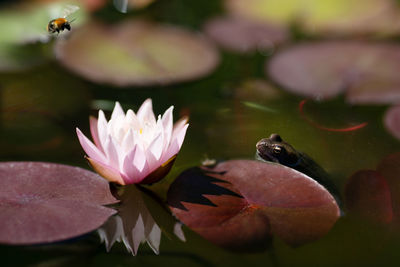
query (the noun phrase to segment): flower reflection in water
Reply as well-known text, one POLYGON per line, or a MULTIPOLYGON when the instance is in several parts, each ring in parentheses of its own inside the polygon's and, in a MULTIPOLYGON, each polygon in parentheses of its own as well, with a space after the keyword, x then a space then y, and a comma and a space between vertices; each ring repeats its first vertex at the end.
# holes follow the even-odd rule
POLYGON ((129 252, 136 256, 140 244, 147 243, 154 252, 159 255, 159 248, 162 230, 168 235, 170 231, 181 240, 186 241, 181 226, 183 225, 175 221, 169 213, 160 211, 161 205, 151 196, 139 189, 134 185, 123 187, 123 192, 121 195, 121 204, 119 208, 119 214, 109 219, 98 231, 101 241, 105 243, 108 252, 115 242, 123 242, 129 252), (158 225, 154 218, 162 216, 163 225, 158 225))

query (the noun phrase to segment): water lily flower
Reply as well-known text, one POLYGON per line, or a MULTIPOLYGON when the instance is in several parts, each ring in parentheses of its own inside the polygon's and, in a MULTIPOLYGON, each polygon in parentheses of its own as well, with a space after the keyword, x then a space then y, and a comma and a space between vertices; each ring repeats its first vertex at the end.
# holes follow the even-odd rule
POLYGON ((130 109, 125 113, 120 105, 117 101, 110 119, 107 123, 103 110, 99 110, 99 114, 98 119, 90 117, 90 128, 93 140, 92 143, 77 127, 76 131, 81 145, 88 156, 87 159, 94 169, 98 173, 108 180, 122 185, 131 184, 148 184, 156 182, 164 177, 169 171, 182 145, 186 132, 188 126, 186 117, 181 119, 173 125, 173 106, 167 109, 163 115, 158 115, 157 121, 153 111, 151 99, 146 99, 136 114, 130 109))

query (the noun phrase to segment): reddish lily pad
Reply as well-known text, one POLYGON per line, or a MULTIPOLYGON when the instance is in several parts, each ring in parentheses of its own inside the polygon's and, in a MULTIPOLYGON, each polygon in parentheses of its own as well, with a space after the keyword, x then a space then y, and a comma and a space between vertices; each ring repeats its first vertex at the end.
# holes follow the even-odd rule
POLYGON ((400 106, 395 106, 388 109, 384 116, 384 124, 387 130, 395 137, 400 140, 400 106))
POLYGON ((232 160, 220 163, 213 168, 192 168, 182 173, 173 183, 168 192, 168 203, 173 212, 184 224, 204 237, 214 243, 233 250, 248 251, 262 250, 267 246, 272 235, 276 235, 292 246, 304 244, 322 237, 329 231, 339 217, 339 209, 334 199, 325 188, 307 176, 290 168, 277 164, 246 160, 232 160))
POLYGON ((283 27, 265 23, 258 23, 234 17, 219 17, 213 19, 206 23, 205 28, 205 32, 218 44, 223 48, 237 52, 242 52, 242 53, 258 51, 273 51, 275 47, 288 39, 288 33, 287 29, 283 27))
POLYGON ((357 172, 350 177, 345 189, 345 203, 349 212, 356 214, 373 222, 384 224, 393 224, 399 226, 400 220, 400 153, 396 153, 388 156, 380 162, 376 170, 362 170, 357 172))
POLYGON ((58 164, 39 162, 5 162, 0 164, 0 243, 19 245, 46 243, 69 239, 92 231, 101 226, 116 210, 101 206, 118 202, 110 193, 108 183, 95 173, 79 168, 58 164))
POLYGON ((267 67, 267 71, 271 77, 290 92, 317 99, 328 99, 336 96, 345 91, 347 101, 354 104, 371 104, 394 103, 400 101, 400 77, 396 70, 400 69, 400 47, 388 44, 367 43, 348 41, 306 43, 292 47, 274 57, 267 67))
POLYGON ((308 33, 326 35, 351 35, 358 34, 363 35, 368 34, 383 35, 399 33, 400 29, 399 19, 400 13, 395 1, 387 0, 315 0, 249 0, 245 1, 239 0, 225 0, 227 9, 235 15, 255 20, 277 23, 284 25, 289 25, 294 22, 297 22, 299 27, 308 33))
POLYGON ((68 40, 60 40, 56 45, 56 53, 58 58, 62 63, 73 71, 94 82, 111 84, 117 86, 167 84, 199 78, 208 74, 215 68, 219 60, 219 56, 214 46, 201 36, 176 27, 140 21, 131 20, 117 25, 106 25, 99 22, 94 22, 75 31, 68 40))
POLYGON ((393 213, 391 206, 391 194, 386 180, 379 172, 371 170, 365 170, 363 171, 359 171, 352 175, 346 186, 345 197, 347 209, 351 212, 356 213, 360 216, 374 222, 383 223, 389 223, 392 221, 393 213))

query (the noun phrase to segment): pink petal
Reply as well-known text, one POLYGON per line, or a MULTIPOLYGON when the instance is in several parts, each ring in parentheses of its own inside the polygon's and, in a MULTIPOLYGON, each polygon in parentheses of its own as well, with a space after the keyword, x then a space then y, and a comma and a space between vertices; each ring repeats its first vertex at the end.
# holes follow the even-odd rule
POLYGON ((162 121, 164 130, 165 137, 164 135, 164 149, 168 146, 171 139, 172 132, 173 126, 173 106, 172 106, 166 110, 162 117, 162 121))
POLYGON ((130 125, 130 127, 136 129, 140 129, 141 127, 140 122, 139 122, 137 117, 134 112, 130 109, 129 109, 125 117, 125 124, 130 125))
POLYGON ((171 143, 167 151, 163 156, 162 158, 162 162, 164 162, 168 160, 170 158, 175 155, 179 152, 184 140, 187 129, 189 125, 190 124, 186 124, 179 130, 174 131, 171 143))
POLYGON ((150 99, 146 99, 139 109, 137 113, 137 117, 142 123, 146 121, 153 125, 156 124, 156 121, 152 106, 152 100, 150 99))
POLYGON ((176 136, 187 123, 188 119, 187 117, 183 117, 174 124, 171 140, 172 142, 172 139, 176 138, 176 136))
POLYGON ((146 161, 149 168, 149 172, 151 172, 160 166, 160 162, 158 161, 150 150, 147 150, 146 153, 146 161))
POLYGON ((77 128, 76 127, 76 132, 80 143, 82 147, 86 153, 89 157, 103 163, 107 162, 107 161, 104 155, 88 138, 77 128))
POLYGON ((160 133, 159 134, 150 144, 148 148, 148 150, 152 153, 156 160, 159 160, 162 154, 163 150, 163 135, 164 134, 160 133))
POLYGON ((98 122, 96 118, 92 116, 90 116, 89 119, 90 125, 90 129, 93 140, 95 145, 101 150, 102 150, 102 147, 100 141, 99 142, 98 130, 97 126, 98 122))
POLYGON ((132 129, 129 129, 128 133, 127 133, 122 141, 122 144, 121 144, 123 151, 124 149, 126 153, 128 153, 127 149, 132 148, 133 148, 135 144, 134 143, 134 135, 132 129))
POLYGON ((182 129, 179 131, 177 133, 174 137, 177 141, 179 148, 180 149, 183 143, 186 133, 187 129, 189 125, 190 124, 185 124, 187 125, 184 125, 182 129))
POLYGON ((136 151, 136 152, 133 159, 133 163, 138 170, 142 172, 145 166, 146 160, 145 152, 144 152, 142 148, 138 145, 136 151))
POLYGON ((98 121, 97 127, 98 131, 99 143, 100 143, 103 150, 104 152, 105 150, 105 144, 107 140, 108 133, 107 128, 107 121, 105 117, 104 112, 101 110, 99 110, 98 121))
POLYGON ((119 171, 118 171, 114 169, 110 166, 104 164, 98 161, 88 157, 87 160, 88 160, 90 164, 97 173, 106 179, 111 182, 114 182, 122 185, 126 185, 120 174, 119 171))
POLYGON ((120 152, 120 149, 118 145, 116 144, 111 136, 109 136, 105 144, 105 153, 107 157, 109 165, 116 169, 119 169, 120 163, 120 153, 122 157, 122 152, 120 152))
POLYGON ((117 101, 115 104, 115 106, 112 113, 111 118, 112 119, 114 119, 121 116, 125 116, 125 114, 119 102, 117 101))
POLYGON ((136 153, 137 146, 135 146, 127 155, 124 159, 123 164, 123 177, 125 181, 126 185, 127 184, 137 183, 140 179, 141 172, 140 174, 140 172, 133 163, 136 153))

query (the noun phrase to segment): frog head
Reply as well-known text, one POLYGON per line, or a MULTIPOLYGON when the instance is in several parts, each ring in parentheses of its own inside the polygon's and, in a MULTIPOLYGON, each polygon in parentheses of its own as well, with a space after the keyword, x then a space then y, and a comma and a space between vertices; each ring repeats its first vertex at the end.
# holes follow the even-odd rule
POLYGON ((257 142, 256 147, 257 153, 256 151, 256 156, 265 161, 269 161, 279 163, 288 166, 295 166, 300 161, 300 156, 298 152, 289 144, 283 141, 281 137, 277 134, 271 134, 270 138, 264 138, 257 142))

